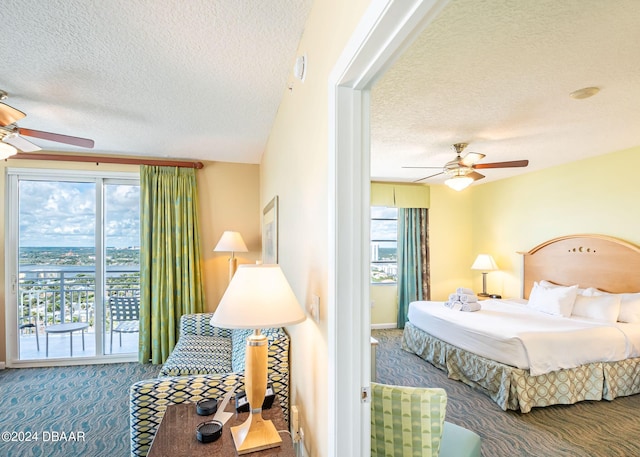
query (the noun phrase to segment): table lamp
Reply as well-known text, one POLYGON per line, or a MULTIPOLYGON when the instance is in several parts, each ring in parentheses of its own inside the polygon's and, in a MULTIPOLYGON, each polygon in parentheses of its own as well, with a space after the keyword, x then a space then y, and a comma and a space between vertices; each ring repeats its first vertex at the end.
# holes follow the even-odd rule
POLYGON ((231 256, 229 259, 229 280, 230 282, 237 268, 237 260, 234 254, 236 252, 249 252, 239 232, 231 231, 225 231, 214 249, 215 252, 231 252, 231 256))
POLYGON ((279 265, 272 264, 258 265, 247 264, 239 266, 210 321, 211 325, 226 328, 254 329, 254 333, 247 338, 245 361, 245 389, 250 408, 250 415, 243 424, 231 428, 234 444, 239 455, 279 446, 282 441, 272 421, 262 419, 262 406, 266 392, 268 380, 268 339, 261 333, 260 328, 282 327, 302 322, 306 317, 297 300, 279 265))
POLYGON ((486 274, 490 271, 498 270, 498 267, 491 255, 485 254, 479 254, 475 260, 471 268, 473 270, 481 270, 483 277, 483 292, 477 295, 483 297, 488 297, 489 295, 486 290, 486 274))

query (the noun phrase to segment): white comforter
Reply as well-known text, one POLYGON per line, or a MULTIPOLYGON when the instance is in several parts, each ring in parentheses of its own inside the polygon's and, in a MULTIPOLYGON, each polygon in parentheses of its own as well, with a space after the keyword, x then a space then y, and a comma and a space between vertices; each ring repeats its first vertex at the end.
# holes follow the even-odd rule
POLYGON ((542 313, 527 307, 526 302, 519 300, 486 300, 481 302, 482 310, 475 312, 462 312, 449 309, 441 302, 418 301, 410 304, 408 316, 410 322, 433 336, 463 349, 506 364, 530 370, 530 374, 536 376, 557 370, 600 361, 617 361, 633 356, 637 349, 628 339, 620 325, 576 318, 565 318, 542 313))

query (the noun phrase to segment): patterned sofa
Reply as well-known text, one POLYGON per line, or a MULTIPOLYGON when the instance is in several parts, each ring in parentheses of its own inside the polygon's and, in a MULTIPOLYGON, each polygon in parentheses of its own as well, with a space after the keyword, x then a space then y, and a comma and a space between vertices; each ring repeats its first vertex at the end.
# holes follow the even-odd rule
MULTIPOLYGON (((145 457, 158 427, 168 405, 186 402, 194 403, 204 398, 221 398, 228 390, 244 390, 245 347, 246 337, 253 331, 249 330, 219 328, 210 326, 211 313, 183 315, 180 322, 180 336, 177 344, 162 368, 158 378, 140 381, 130 387, 130 437, 132 457, 145 457)), ((269 381, 273 386, 287 419, 289 412, 289 337, 283 329, 263 329, 269 341, 268 358, 268 371, 269 381)))

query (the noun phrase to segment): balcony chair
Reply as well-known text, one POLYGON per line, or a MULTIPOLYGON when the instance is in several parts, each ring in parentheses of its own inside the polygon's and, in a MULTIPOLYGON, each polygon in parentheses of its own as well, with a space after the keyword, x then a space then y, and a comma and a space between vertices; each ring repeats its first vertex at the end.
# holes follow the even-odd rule
POLYGON ((33 315, 29 316, 23 316, 18 319, 24 323, 18 325, 19 330, 28 329, 34 329, 35 337, 36 337, 37 351, 39 352, 38 319, 37 315, 33 315))
POLYGON ((119 337, 120 347, 122 347, 122 333, 135 333, 139 332, 139 310, 140 300, 139 296, 130 297, 118 296, 109 297, 109 301, 111 320, 110 345, 111 354, 113 351, 113 333, 118 331, 119 337))
POLYGON ((475 432, 445 421, 447 397, 443 388, 422 388, 386 385, 371 382, 371 457, 411 457, 415 456, 428 457, 481 457, 481 439, 475 432))

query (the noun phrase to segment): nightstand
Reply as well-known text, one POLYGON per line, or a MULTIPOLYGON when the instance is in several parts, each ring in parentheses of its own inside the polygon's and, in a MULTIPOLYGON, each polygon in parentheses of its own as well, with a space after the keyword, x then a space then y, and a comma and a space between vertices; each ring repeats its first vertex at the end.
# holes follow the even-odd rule
POLYGON ((486 296, 477 295, 478 299, 478 301, 481 301, 489 299, 501 299, 502 297, 501 295, 495 294, 490 294, 486 296))

